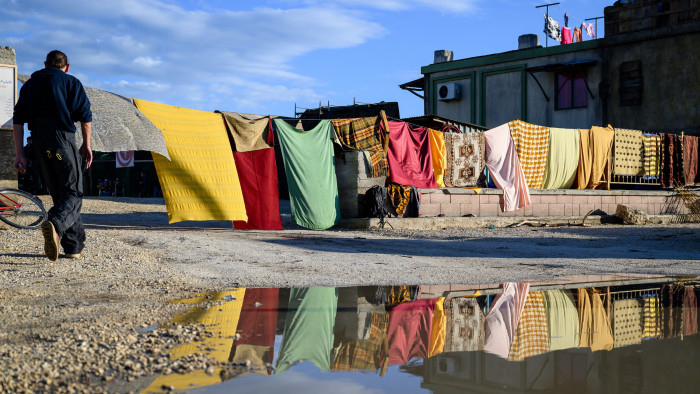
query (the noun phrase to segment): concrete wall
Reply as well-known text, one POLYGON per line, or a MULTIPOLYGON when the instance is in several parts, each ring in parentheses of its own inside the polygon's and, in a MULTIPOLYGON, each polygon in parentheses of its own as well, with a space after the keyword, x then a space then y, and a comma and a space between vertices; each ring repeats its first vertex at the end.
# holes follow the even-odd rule
POLYGON ((359 151, 344 152, 344 157, 336 157, 335 161, 335 165, 338 187, 341 209, 341 216, 344 218, 353 218, 360 217, 362 214, 360 207, 361 198, 370 187, 377 185, 383 186, 387 177, 370 178, 369 173, 364 154, 359 151))
MULTIPOLYGON (((16 179, 17 175, 13 167, 15 155, 13 137, 11 129, 4 129, 0 128, 0 180, 7 180, 16 179)), ((16 58, 14 49, 10 47, 4 47, 0 46, 0 64, 12 65, 16 65, 16 58)))

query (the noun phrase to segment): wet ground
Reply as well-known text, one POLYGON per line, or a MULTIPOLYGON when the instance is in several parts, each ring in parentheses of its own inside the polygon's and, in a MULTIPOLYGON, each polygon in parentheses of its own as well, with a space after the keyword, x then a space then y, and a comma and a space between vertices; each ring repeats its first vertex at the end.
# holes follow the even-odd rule
POLYGON ((341 393, 486 392, 692 392, 700 383, 700 346, 697 299, 700 294, 700 278, 617 275, 591 277, 581 276, 528 284, 529 288, 520 285, 525 302, 518 308, 499 308, 499 298, 505 298, 503 285, 379 286, 334 288, 249 288, 206 294, 178 302, 195 303, 192 309, 173 318, 171 324, 206 324, 208 335, 196 342, 175 347, 170 354, 175 359, 198 353, 210 358, 204 369, 151 376, 129 383, 115 382, 107 390, 151 392, 186 391, 213 393, 236 392, 337 392, 341 393), (520 314, 511 338, 499 331, 500 321, 512 319, 514 314, 520 314), (498 354, 493 344, 503 341, 510 343, 506 353, 498 354))

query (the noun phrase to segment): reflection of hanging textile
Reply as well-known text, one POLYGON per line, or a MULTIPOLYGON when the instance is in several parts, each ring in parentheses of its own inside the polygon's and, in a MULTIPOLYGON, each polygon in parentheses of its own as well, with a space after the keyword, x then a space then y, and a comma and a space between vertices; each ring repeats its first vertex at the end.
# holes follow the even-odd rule
POLYGON ((446 187, 459 187, 476 186, 478 179, 482 172, 485 165, 485 148, 484 133, 480 132, 472 133, 444 133, 446 158, 445 183, 446 187))
POLYGON ((333 226, 341 219, 332 140, 333 132, 330 120, 324 120, 311 130, 303 131, 294 128, 282 120, 275 119, 275 123, 281 148, 290 196, 292 220, 297 224, 310 229, 323 230, 333 226))
POLYGON ((351 149, 360 150, 365 150, 370 153, 371 171, 371 177, 385 176, 388 168, 386 153, 384 149, 385 132, 388 126, 382 121, 382 117, 367 117, 365 118, 341 119, 335 119, 331 120, 335 131, 339 139, 343 145, 351 149))
POLYGON ((389 350, 389 365, 406 364, 413 358, 427 358, 433 314, 437 299, 420 299, 412 302, 400 304, 392 309, 389 314, 388 342, 389 350))
POLYGON ((524 207, 530 204, 530 196, 528 187, 509 128, 508 124, 505 124, 484 132, 485 143, 486 147, 486 164, 488 168, 490 176, 498 188, 503 190, 503 212, 513 211, 524 207))
POLYGON ((333 333, 338 297, 337 290, 333 288, 317 288, 295 288, 291 289, 284 329, 275 374, 281 374, 299 361, 312 361, 320 370, 330 370, 331 354, 333 343, 333 333))
POLYGON ((331 370, 376 370, 381 368, 385 359, 384 354, 383 344, 386 339, 388 324, 388 314, 384 313, 371 312, 367 314, 365 330, 366 335, 360 340, 343 343, 338 350, 333 361, 331 370))
POLYGON ((248 152, 233 152, 247 214, 247 221, 233 221, 233 227, 238 230, 282 230, 279 206, 279 197, 277 171, 274 148, 269 148, 248 152))
POLYGON ((547 326, 549 331, 550 347, 551 351, 578 347, 580 342, 579 335, 579 326, 578 313, 571 291, 567 290, 549 290, 543 292, 544 300, 547 313, 547 326))
POLYGON ((428 350, 428 356, 431 357, 444 352, 447 321, 446 320, 446 313, 444 305, 445 301, 445 297, 442 297, 437 299, 432 321, 430 339, 428 350))
POLYGON ((559 25, 557 21, 545 14, 544 33, 551 38, 557 41, 561 40, 560 30, 559 29, 559 25))
POLYGON ((429 141, 431 153, 434 176, 438 187, 446 187, 444 180, 444 175, 446 166, 445 147, 445 139, 443 135, 443 132, 431 129, 428 129, 429 135, 429 141))
POLYGON ((528 187, 538 189, 542 187, 549 149, 550 129, 546 127, 534 125, 520 120, 509 121, 509 127, 518 156, 528 187))
POLYGON ((663 337, 668 338, 675 337, 681 335, 681 327, 683 315, 683 304, 684 288, 681 286, 673 284, 675 285, 663 285, 661 295, 662 327, 663 337))
POLYGON ((576 129, 570 129, 550 128, 550 140, 545 172, 542 184, 542 189, 569 189, 575 180, 580 152, 580 132, 576 129))
POLYGON ((159 181, 162 188, 170 223, 188 220, 247 220, 242 191, 224 122, 219 114, 189 109, 134 99, 135 105, 162 131, 170 156, 170 161, 159 155, 153 155, 159 181))
POLYGON ((583 22, 582 25, 584 28, 587 34, 591 39, 595 39, 596 38, 595 35, 594 28, 592 23, 587 23, 583 22))
POLYGON ((389 136, 388 159, 390 171, 387 181, 422 188, 437 189, 430 150, 429 135, 428 128, 422 127, 413 128, 404 122, 389 121, 390 132, 389 136))
POLYGON ((686 286, 684 290, 683 299, 683 335, 693 335, 698 333, 698 308, 696 295, 692 286, 686 286))
POLYGON ((578 303, 580 336, 580 343, 579 347, 590 347, 592 351, 612 349, 614 341, 612 336, 610 323, 607 316, 599 293, 595 290, 578 289, 578 303))
POLYGON ((228 129, 229 134, 234 142, 234 151, 241 152, 246 152, 269 148, 273 145, 270 143, 272 131, 270 117, 261 117, 222 111, 216 111, 222 114, 228 129))
POLYGON ((644 339, 657 338, 661 336, 660 325, 659 299, 657 295, 645 295, 642 297, 644 302, 643 309, 643 329, 642 338, 644 339))
POLYGON ((698 137, 685 135, 683 142, 683 170, 685 182, 686 185, 690 185, 694 184, 696 176, 698 172, 698 137))
POLYGON ((612 319, 614 339, 614 348, 638 344, 642 343, 643 321, 643 310, 641 300, 637 299, 626 299, 624 300, 617 300, 613 302, 612 309, 613 314, 612 319))
POLYGON ((529 289, 529 283, 518 283, 508 282, 503 284, 503 293, 498 295, 495 299, 485 319, 485 336, 484 351, 494 354, 504 359, 508 357, 513 341, 514 336, 521 317, 529 289))
POLYGON ((644 174, 644 149, 642 132, 636 130, 614 129, 614 149, 613 172, 616 175, 630 175, 635 176, 644 174))
POLYGON ((248 359, 252 361, 255 369, 266 370, 266 364, 273 362, 275 333, 277 325, 278 295, 280 289, 272 288, 255 288, 246 290, 243 301, 240 317, 236 332, 240 336, 234 340, 231 352, 231 362, 242 362, 248 359))
POLYGON ((485 336, 484 329, 485 317, 475 298, 454 298, 452 299, 447 299, 445 306, 448 325, 446 331, 445 348, 445 352, 456 351, 480 351, 484 349, 484 344, 485 336))
MULTIPOLYGON (((417 299, 418 291, 418 287, 416 286, 400 285, 402 286, 392 286, 384 288, 386 296, 385 301, 387 307, 395 306, 404 303, 411 302, 417 299)), ((381 287, 377 289, 382 289, 381 287)))
POLYGON ((659 176, 659 171, 661 159, 661 137, 657 134, 643 134, 644 158, 644 176, 656 178, 659 176))
POLYGON ((614 137, 614 129, 609 124, 606 128, 593 126, 590 130, 580 129, 580 134, 581 144, 577 177, 577 189, 593 189, 598 186, 607 164, 609 158, 614 137))
POLYGON ((513 340, 508 357, 509 361, 521 361, 526 358, 550 352, 549 334, 543 296, 541 292, 530 292, 527 297, 513 340))
POLYGON ((565 26, 561 28, 561 44, 568 44, 572 43, 572 41, 571 30, 567 27, 565 26))

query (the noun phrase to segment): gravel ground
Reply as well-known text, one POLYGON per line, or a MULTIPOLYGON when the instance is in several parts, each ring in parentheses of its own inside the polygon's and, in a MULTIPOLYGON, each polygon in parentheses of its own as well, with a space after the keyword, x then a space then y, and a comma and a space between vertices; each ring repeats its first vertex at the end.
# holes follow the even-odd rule
MULTIPOLYGON (((184 341, 192 341, 208 334, 204 326, 171 326, 141 333, 138 329, 166 323, 177 313, 193 307, 168 301, 232 287, 335 286, 393 284, 495 283, 507 280, 537 279, 569 275, 619 272, 700 275, 700 224, 634 227, 613 225, 584 228, 512 228, 429 231, 309 231, 290 225, 288 213, 282 216, 285 232, 233 231, 229 222, 207 222, 168 224, 162 199, 90 198, 85 201, 83 210, 87 231, 87 246, 82 259, 50 262, 43 255, 43 242, 39 231, 17 230, 0 224, 0 375, 0 391, 124 391, 130 381, 140 381, 155 373, 175 372, 191 368, 212 369, 217 363, 202 356, 176 361, 168 359, 167 350, 184 341)), ((205 307, 217 304, 205 301, 205 307)))

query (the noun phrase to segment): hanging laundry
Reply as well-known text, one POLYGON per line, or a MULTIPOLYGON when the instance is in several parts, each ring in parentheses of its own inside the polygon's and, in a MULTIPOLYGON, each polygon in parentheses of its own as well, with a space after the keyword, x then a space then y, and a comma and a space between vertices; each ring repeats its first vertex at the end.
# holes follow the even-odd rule
POLYGON ((444 307, 445 297, 437 298, 433 315, 432 322, 429 346, 428 349, 428 356, 431 357, 441 353, 444 351, 445 344, 446 328, 447 324, 445 306, 444 307))
POLYGON ((640 299, 635 298, 631 299, 625 299, 615 300, 612 305, 612 317, 614 344, 614 348, 639 344, 642 342, 643 322, 643 303, 640 299))
POLYGON ((162 131, 170 156, 170 160, 156 154, 153 158, 160 184, 162 188, 170 223, 188 220, 247 220, 243 196, 239 179, 222 117, 218 114, 134 99, 134 105, 162 131))
POLYGON ((530 204, 530 197, 529 190, 510 131, 508 123, 484 132, 486 152, 486 164, 488 168, 490 176, 498 188, 503 190, 503 197, 502 206, 504 212, 514 211, 530 204))
POLYGON ((579 347, 580 339, 578 314, 571 290, 549 290, 543 292, 544 301, 547 314, 547 325, 549 333, 550 345, 550 350, 552 351, 564 349, 575 348, 579 347))
POLYGON ((508 123, 509 127, 518 156, 528 187, 538 189, 542 188, 542 184, 546 167, 549 149, 550 129, 546 127, 535 125, 519 120, 515 120, 508 123))
POLYGON ((508 358, 513 341, 529 291, 529 283, 520 283, 508 282, 503 284, 503 293, 498 295, 495 299, 485 319, 485 336, 484 351, 498 356, 505 359, 508 358))
POLYGON ((560 31, 558 22, 553 19, 553 18, 544 13, 545 20, 544 29, 544 33, 551 38, 557 41, 561 41, 560 31))
POLYGON ((614 129, 609 124, 606 128, 593 126, 590 130, 583 129, 579 129, 581 143, 578 169, 577 174, 577 189, 594 189, 599 185, 611 153, 614 136, 614 129))
POLYGON ((333 132, 330 120, 324 120, 311 130, 307 131, 301 131, 291 126, 282 120, 275 119, 274 123, 277 130, 284 163, 290 196, 292 220, 297 224, 310 229, 323 230, 333 226, 341 219, 332 140, 333 132))
POLYGON ((661 176, 660 181, 663 188, 668 188, 685 185, 684 160, 684 155, 683 142, 680 138, 680 135, 670 134, 662 134, 662 157, 661 176))
POLYGON ((569 129, 551 128, 549 147, 542 185, 542 189, 570 189, 576 177, 578 166, 580 151, 580 133, 578 129, 569 129))
POLYGON ((236 333, 231 350, 232 362, 236 363, 248 360, 252 362, 252 370, 262 374, 267 374, 267 365, 273 363, 274 353, 274 345, 277 322, 278 297, 279 289, 275 288, 254 288, 245 290, 239 322, 236 329, 236 333))
POLYGON ((661 137, 657 134, 643 134, 644 160, 644 176, 650 179, 654 179, 658 178, 660 173, 661 153, 661 137))
POLYGON ((571 30, 567 27, 565 26, 561 28, 561 39, 560 43, 563 45, 564 44, 569 44, 573 42, 572 39, 571 30))
POLYGON ((652 294, 644 295, 642 297, 644 305, 643 306, 643 326, 642 339, 648 339, 659 338, 661 334, 660 314, 659 307, 659 299, 658 295, 652 294))
POLYGON ((445 183, 446 187, 472 187, 477 185, 477 182, 485 166, 485 141, 483 132, 474 132, 472 133, 444 133, 446 158, 445 183))
POLYGON ((333 288, 311 287, 313 288, 295 288, 291 289, 286 315, 284 329, 276 367, 275 374, 281 374, 300 361, 310 361, 322 371, 330 371, 331 361, 331 354, 333 346, 333 329, 336 315, 338 296, 337 290, 333 288))
POLYGON ((644 153, 643 136, 641 131, 615 128, 614 131, 614 144, 613 173, 616 175, 628 175, 635 176, 644 174, 644 153))
POLYGON ((529 357, 535 356, 546 353, 550 351, 549 333, 547 325, 547 317, 542 292, 530 292, 527 297, 523 309, 513 340, 508 357, 508 361, 521 361, 529 357))
POLYGON ((445 300, 446 320, 451 323, 447 326, 444 351, 446 352, 461 351, 482 351, 484 348, 485 332, 484 333, 485 317, 476 298, 453 298, 445 300))
POLYGON ((356 118, 350 119, 335 119, 331 120, 336 134, 342 145, 350 149, 368 151, 370 155, 370 162, 368 166, 371 170, 371 177, 378 177, 387 175, 388 165, 386 154, 386 144, 388 125, 383 109, 379 117, 356 118))
POLYGON ((234 142, 234 151, 239 152, 247 152, 269 148, 274 145, 269 142, 275 140, 270 136, 273 132, 271 126, 270 117, 253 115, 222 111, 215 111, 221 113, 225 121, 229 134, 234 142))
POLYGON ((411 302, 401 304, 393 308, 389 313, 388 342, 388 348, 389 366, 394 365, 407 364, 412 358, 420 358, 424 359, 428 357, 428 347, 430 342, 433 314, 436 306, 437 298, 431 299, 421 299, 411 302))
POLYGON ((582 25, 584 28, 587 34, 591 39, 595 39, 596 38, 595 35, 594 27, 592 23, 587 23, 583 22, 582 25))
POLYGON ((279 196, 276 165, 274 148, 269 148, 248 152, 233 152, 234 157, 243 195, 247 216, 247 221, 233 221, 233 228, 239 230, 283 230, 279 206, 279 196))
POLYGON ((611 326, 598 291, 594 289, 587 290, 585 289, 578 289, 578 303, 580 336, 580 343, 579 347, 589 347, 592 351, 612 349, 614 342, 611 330, 611 326))
POLYGON ((387 181, 420 188, 438 189, 435 179, 430 148, 428 127, 419 127, 413 128, 407 123, 403 122, 389 121, 390 134, 389 132, 388 160, 390 171, 387 181))
POLYGON ((582 42, 582 29, 577 27, 574 27, 573 34, 573 42, 582 42))
POLYGON ((446 165, 445 138, 443 132, 431 129, 428 129, 429 135, 429 141, 432 159, 433 171, 436 183, 438 187, 446 187, 444 181, 444 177, 446 165))
POLYGON ((685 182, 686 185, 691 185, 695 183, 695 179, 698 173, 698 137, 685 135, 683 142, 683 170, 685 182))

